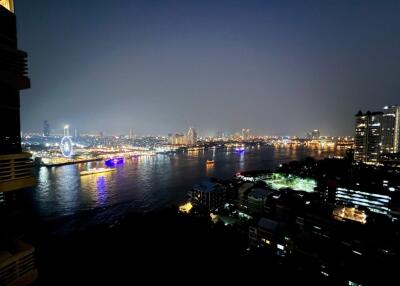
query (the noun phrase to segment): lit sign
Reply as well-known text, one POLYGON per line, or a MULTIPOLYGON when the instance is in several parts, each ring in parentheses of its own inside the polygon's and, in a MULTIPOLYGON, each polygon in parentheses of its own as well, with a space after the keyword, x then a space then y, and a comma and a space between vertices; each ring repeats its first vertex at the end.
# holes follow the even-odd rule
POLYGON ((71 157, 73 154, 73 143, 70 137, 68 136, 64 136, 61 141, 60 146, 60 148, 61 152, 64 157, 71 157))

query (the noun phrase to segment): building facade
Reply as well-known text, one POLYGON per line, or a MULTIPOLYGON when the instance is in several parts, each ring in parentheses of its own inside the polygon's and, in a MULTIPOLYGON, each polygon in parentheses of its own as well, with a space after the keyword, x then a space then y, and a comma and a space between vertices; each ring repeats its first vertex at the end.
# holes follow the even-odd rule
POLYGON ((216 183, 206 181, 195 185, 190 193, 191 199, 191 203, 194 205, 203 207, 209 211, 213 210, 223 205, 225 201, 226 188, 223 185, 216 183))
POLYGON ((251 133, 250 129, 246 128, 244 128, 243 130, 242 128, 241 134, 242 132, 241 137, 242 135, 242 140, 246 140, 250 139, 250 131, 251 133))
POLYGON ((197 134, 196 130, 192 127, 190 127, 187 133, 187 145, 192 146, 193 146, 197 144, 197 134))
POLYGON ((34 248, 24 243, 19 240, 21 230, 18 229, 18 215, 20 211, 16 203, 16 196, 21 189, 35 186, 35 179, 32 173, 32 162, 29 153, 22 152, 21 145, 20 112, 20 90, 30 88, 30 81, 27 75, 27 54, 17 48, 16 18, 14 14, 13 0, 0 0, 0 116, 1 122, 7 124, 0 124, 0 191, 2 200, 0 202, 0 285, 28 285, 36 279, 37 273, 34 263, 34 248))
POLYGON ((355 146, 354 155, 355 160, 364 162, 377 163, 381 152, 381 129, 383 114, 382 112, 371 112, 369 111, 364 114, 360 111, 356 115, 356 121, 354 142, 355 146))
POLYGON ((43 125, 43 136, 46 137, 50 136, 50 126, 48 120, 44 120, 43 125))
POLYGON ((382 118, 382 153, 396 153, 400 151, 400 145, 399 147, 400 142, 399 138, 400 134, 400 106, 384 106, 384 112, 382 118))
POLYGON ((354 143, 355 149, 354 156, 355 160, 365 162, 375 163, 379 162, 382 154, 392 154, 400 151, 400 137, 400 106, 387 106, 382 110, 385 112, 373 112, 367 111, 365 114, 360 111, 356 114, 356 122, 354 143))
POLYGON ((1 93, 0 104, 0 121, 8 124, 0 124, 0 191, 10 191, 34 185, 35 180, 31 172, 31 165, 30 154, 22 152, 21 147, 20 110, 20 102, 19 91, 30 87, 30 81, 27 75, 27 54, 17 49, 16 24, 16 18, 12 11, 14 6, 11 1, 2 1, 0 7, 0 63, 0 89, 1 93))

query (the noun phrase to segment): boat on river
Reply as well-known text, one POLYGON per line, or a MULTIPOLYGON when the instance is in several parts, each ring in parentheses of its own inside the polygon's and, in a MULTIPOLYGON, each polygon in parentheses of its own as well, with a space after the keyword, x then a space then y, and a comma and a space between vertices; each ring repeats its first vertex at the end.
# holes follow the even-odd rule
POLYGON ((94 169, 90 169, 83 171, 81 171, 80 174, 81 176, 95 174, 101 173, 105 173, 115 171, 115 169, 113 168, 92 168, 94 169))

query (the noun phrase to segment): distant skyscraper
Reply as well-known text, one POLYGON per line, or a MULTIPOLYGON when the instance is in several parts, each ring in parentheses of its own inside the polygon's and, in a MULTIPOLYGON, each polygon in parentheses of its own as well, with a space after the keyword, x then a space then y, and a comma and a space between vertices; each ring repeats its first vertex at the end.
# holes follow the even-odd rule
POLYGON ((242 130, 242 139, 244 140, 248 140, 250 137, 250 129, 245 129, 247 128, 243 129, 242 130))
POLYGON ((69 125, 68 124, 64 126, 64 128, 63 132, 64 136, 69 136, 69 125))
POLYGON ((74 132, 74 137, 77 138, 79 137, 79 133, 77 129, 75 127, 74 132))
POLYGON ((356 118, 355 139, 354 137, 355 144, 354 157, 356 161, 370 162, 375 163, 379 161, 379 157, 381 152, 381 129, 383 114, 382 112, 371 112, 369 111, 364 114, 360 111, 356 114, 356 118))
POLYGON ((384 112, 382 116, 382 137, 381 141, 382 144, 381 149, 382 153, 396 153, 400 151, 400 106, 384 106, 384 112))
POLYGON ((134 139, 134 130, 131 128, 129 131, 129 139, 134 139))
POLYGON ((320 131, 318 129, 314 129, 311 133, 312 140, 313 139, 320 139, 320 131))
POLYGON ((185 135, 181 134, 176 134, 172 136, 172 140, 171 140, 173 145, 182 145, 186 144, 185 135))
POLYGON ((196 130, 192 127, 190 127, 187 134, 187 145, 192 146, 197 144, 197 135, 196 130))
POLYGON ((44 120, 43 127, 43 136, 46 137, 50 136, 50 126, 48 120, 44 120))

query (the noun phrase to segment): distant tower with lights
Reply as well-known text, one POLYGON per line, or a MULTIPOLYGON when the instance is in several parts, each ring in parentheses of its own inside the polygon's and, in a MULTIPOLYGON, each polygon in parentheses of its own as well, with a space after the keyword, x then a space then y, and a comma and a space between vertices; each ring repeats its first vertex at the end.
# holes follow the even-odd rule
POLYGON ((50 136, 50 126, 48 120, 44 120, 43 125, 43 136, 46 137, 50 136))
POLYGON ((134 139, 134 130, 131 128, 130 127, 129 134, 129 139, 134 139))
POLYGON ((196 130, 192 127, 190 127, 187 133, 187 145, 192 146, 197 144, 197 134, 196 130))
POLYGON ((248 140, 250 137, 250 129, 246 128, 245 128, 243 129, 242 130, 242 140, 248 140))
POLYGON ((311 133, 311 138, 314 139, 320 139, 320 131, 318 129, 314 129, 311 133))
POLYGON ((69 135, 69 125, 68 124, 64 126, 63 133, 64 137, 70 136, 69 135))
POLYGON ((378 163, 381 151, 381 131, 383 112, 373 112, 367 111, 364 115, 360 110, 356 115, 356 124, 354 142, 355 146, 354 155, 354 159, 358 161, 373 163, 378 163))

